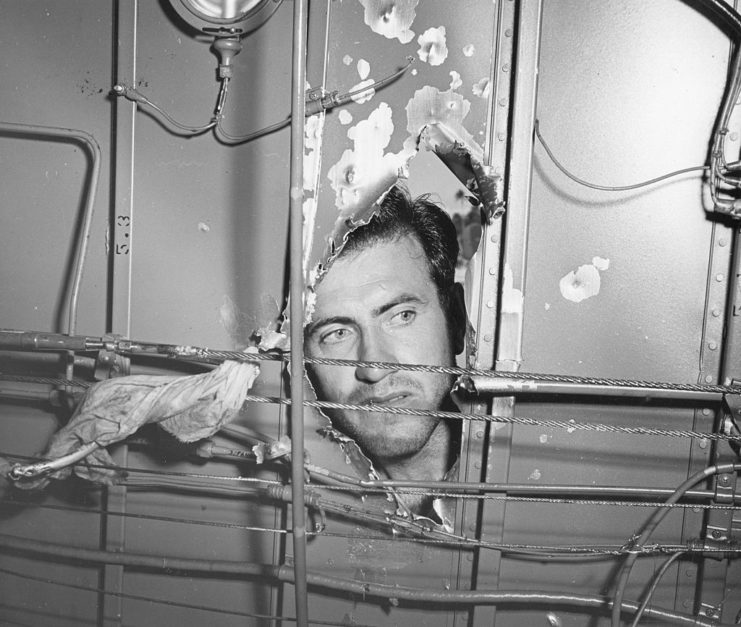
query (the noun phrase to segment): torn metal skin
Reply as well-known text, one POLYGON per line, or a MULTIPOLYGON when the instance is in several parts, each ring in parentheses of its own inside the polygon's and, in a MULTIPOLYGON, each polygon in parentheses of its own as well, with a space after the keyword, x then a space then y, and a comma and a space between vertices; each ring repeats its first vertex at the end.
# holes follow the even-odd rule
MULTIPOLYGON (((489 168, 483 164, 483 154, 479 147, 463 140, 452 128, 442 123, 428 123, 421 127, 418 135, 412 138, 415 148, 409 155, 404 167, 399 167, 394 177, 388 171, 375 180, 365 180, 363 193, 368 197, 370 190, 375 190, 375 201, 355 206, 352 211, 341 211, 332 231, 326 240, 326 246, 320 260, 309 273, 310 280, 306 288, 304 325, 309 324, 312 318, 315 289, 341 252, 351 231, 369 222, 390 189, 405 179, 409 161, 422 149, 433 151, 469 191, 481 209, 481 213, 489 223, 503 214, 505 205, 501 199, 502 178, 491 173, 489 168)), ((370 459, 364 454, 356 442, 333 426, 329 417, 324 412, 316 411, 317 416, 324 424, 317 430, 320 435, 339 446, 345 457, 346 464, 352 466, 359 476, 373 480, 381 478, 370 459)), ((416 521, 426 521, 435 526, 433 520, 412 514, 393 490, 387 492, 387 501, 394 504, 395 514, 416 521)), ((452 524, 451 516, 446 515, 447 506, 437 502, 434 507, 446 525, 452 524)), ((305 383, 312 394, 317 396, 307 376, 305 383)), ((468 336, 472 340, 473 330, 469 323, 468 336)), ((469 346, 476 345, 470 341, 469 346)))

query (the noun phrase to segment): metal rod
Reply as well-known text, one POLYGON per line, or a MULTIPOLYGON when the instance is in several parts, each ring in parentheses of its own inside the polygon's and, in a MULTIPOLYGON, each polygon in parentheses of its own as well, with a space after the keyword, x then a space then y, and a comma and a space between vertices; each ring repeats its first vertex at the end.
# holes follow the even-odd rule
POLYGON ((719 392, 700 390, 661 389, 638 386, 615 386, 596 384, 560 382, 545 382, 525 378, 521 379, 507 379, 474 375, 465 378, 464 390, 480 395, 502 395, 507 396, 527 394, 588 395, 595 396, 692 401, 717 402, 722 401, 723 395, 719 392))
POLYGON ((77 129, 0 122, 0 133, 19 135, 28 135, 36 137, 50 137, 65 141, 79 143, 86 147, 92 160, 90 179, 90 183, 86 191, 83 212, 82 225, 76 249, 74 274, 68 297, 68 314, 67 333, 73 335, 76 331, 76 326, 79 294, 84 268, 91 228, 101 164, 101 151, 98 143, 92 135, 84 131, 77 129))
POLYGON ((308 627, 308 604, 306 546, 306 527, 304 481, 304 433, 303 398, 304 359, 303 344, 303 306, 304 284, 303 261, 303 173, 306 59, 307 19, 307 0, 294 0, 293 25, 291 139, 290 184, 290 331, 291 353, 290 367, 291 377, 291 430, 292 450, 291 467, 292 489, 292 515, 295 601, 297 627, 308 627))

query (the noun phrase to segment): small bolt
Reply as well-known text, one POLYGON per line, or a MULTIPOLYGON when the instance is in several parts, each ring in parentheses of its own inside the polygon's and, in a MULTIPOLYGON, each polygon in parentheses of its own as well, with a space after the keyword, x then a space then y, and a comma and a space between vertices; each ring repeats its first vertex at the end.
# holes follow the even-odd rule
POLYGON ((711 383, 713 381, 713 377, 711 375, 707 375, 705 378, 705 382, 707 383, 711 383))
POLYGON ((511 37, 512 35, 512 30, 510 29, 506 29, 504 35, 505 33, 505 37, 511 37))
POLYGON ((729 483, 729 477, 725 475, 723 475, 719 477, 719 483, 724 486, 727 486, 729 483))
POLYGON ((720 317, 721 313, 721 310, 717 308, 716 308, 712 310, 712 313, 713 317, 720 317))
POLYGON ((703 416, 709 416, 711 412, 712 411, 708 408, 703 408, 702 411, 703 416))
POLYGON ((713 530, 711 534, 714 539, 718 539, 721 538, 722 534, 721 531, 716 529, 717 530, 713 530))
POLYGON ((723 247, 727 245, 727 243, 728 243, 726 238, 721 237, 718 242, 719 246, 723 247))
POLYGON ((510 68, 509 64, 504 64, 502 67, 502 71, 505 72, 509 72, 510 68))
POLYGON ((493 243, 497 243, 498 239, 498 236, 495 234, 493 234, 490 239, 491 242, 493 243))
POLYGON ((717 349, 717 343, 713 341, 712 341, 708 343, 708 348, 712 351, 717 349))
POLYGON ((703 438, 704 439, 700 439, 698 443, 700 448, 703 449, 707 448, 707 440, 703 438))
POLYGON ((723 282, 725 278, 723 274, 721 273, 720 273, 715 276, 717 282, 723 282))
POLYGON ((506 137, 507 136, 503 133, 498 133, 497 135, 497 139, 500 141, 504 141, 506 137))
POLYGON ((483 439, 484 435, 484 432, 480 430, 476 432, 475 437, 478 439, 483 439))
POLYGON ((485 334, 483 338, 486 343, 487 341, 487 343, 492 341, 492 336, 488 334, 485 334))
POLYGON ((501 98, 498 102, 501 107, 506 107, 508 104, 508 99, 506 98, 501 98))
POLYGON ((491 266, 488 271, 490 275, 495 275, 497 272, 497 267, 495 266, 491 266))
POLYGON ((488 302, 487 300, 486 306, 489 308, 493 308, 495 303, 494 302, 493 300, 489 300, 488 302))

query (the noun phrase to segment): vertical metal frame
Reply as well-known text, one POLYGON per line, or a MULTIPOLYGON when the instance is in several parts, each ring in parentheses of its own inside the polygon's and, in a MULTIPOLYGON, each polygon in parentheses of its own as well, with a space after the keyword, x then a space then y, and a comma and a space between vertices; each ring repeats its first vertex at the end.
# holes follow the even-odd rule
MULTIPOLYGON (((503 315, 501 299, 505 273, 513 272, 513 289, 524 291, 533 149, 533 133, 542 6, 542 0, 505 0, 499 4, 496 43, 492 62, 494 90, 492 95, 487 140, 487 152, 493 172, 505 181, 506 213, 483 230, 484 249, 478 306, 477 367, 513 371, 519 368, 522 340, 522 311, 503 315)), ((505 483, 509 473, 509 454, 511 426, 471 423, 468 441, 482 444, 477 452, 469 443, 465 480, 505 483)), ((505 501, 481 501, 477 508, 475 521, 469 507, 464 517, 464 530, 476 530, 477 537, 484 535, 491 541, 501 540, 504 533, 505 501)), ((476 552, 473 561, 474 573, 472 588, 498 589, 501 555, 495 551, 476 552)), ((495 398, 490 408, 483 405, 474 406, 472 411, 500 415, 513 415, 514 398, 495 398)), ((479 606, 469 617, 468 625, 493 624, 496 616, 496 607, 479 606)))
MULTIPOLYGON (((512 272, 512 285, 506 287, 524 293, 533 151, 533 136, 542 9, 542 0, 507 0, 501 3, 494 67, 496 88, 493 95, 489 134, 489 149, 494 172, 504 178, 506 211, 503 220, 496 221, 484 231, 486 250, 481 281, 481 302, 479 306, 479 336, 477 340, 478 355, 483 356, 477 367, 516 372, 521 360, 523 311, 506 313, 502 312, 502 293, 505 276, 512 272), (495 362, 484 363, 484 355, 491 355, 495 362)), ((512 427, 487 423, 484 440, 489 445, 482 458, 480 476, 484 482, 506 483, 509 472, 510 437, 512 427)), ((481 501, 477 536, 485 535, 491 541, 501 540, 504 532, 505 505, 504 501, 481 501)), ((476 587, 498 589, 501 557, 496 551, 480 552, 476 560, 476 587)), ((468 625, 493 624, 496 614, 496 607, 477 607, 468 625)), ((512 416, 514 410, 514 399, 510 397, 495 398, 490 409, 492 415, 512 416)), ((472 425, 471 429, 484 429, 483 425, 472 425)))
MULTIPOLYGON (((113 211, 110 224, 110 271, 108 325, 110 332, 130 337, 131 320, 131 285, 134 179, 134 145, 136 104, 118 97, 115 101, 115 136, 113 184, 113 211)), ((136 77, 136 61, 138 0, 117 0, 114 4, 114 40, 116 44, 116 82, 134 85, 136 77)), ((125 517, 118 515, 126 512, 127 492, 125 486, 106 487, 103 503, 105 511, 101 516, 101 548, 113 552, 124 551, 126 534, 125 517)), ((123 601, 120 595, 124 586, 124 567, 119 565, 105 565, 101 573, 100 625, 115 627, 123 624, 123 601)), ((125 444, 116 451, 114 462, 126 467, 128 451, 125 444)))

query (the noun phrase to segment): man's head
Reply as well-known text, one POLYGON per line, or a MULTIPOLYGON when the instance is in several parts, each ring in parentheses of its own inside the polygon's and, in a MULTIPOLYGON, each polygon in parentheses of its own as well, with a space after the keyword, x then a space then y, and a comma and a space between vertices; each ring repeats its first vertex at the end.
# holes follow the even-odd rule
MULTIPOLYGON (((369 223, 354 230, 340 253, 316 287, 316 302, 313 319, 306 329, 306 350, 309 356, 360 361, 454 366, 455 356, 462 348, 465 321, 460 286, 453 281, 458 248, 455 226, 443 210, 425 198, 411 199, 405 191, 395 188, 389 192, 369 223)), ((314 366, 310 368, 310 377, 320 399, 362 405, 383 405, 437 410, 446 402, 452 378, 443 374, 360 366, 354 367, 314 366)), ((436 418, 411 418, 390 413, 336 410, 328 413, 338 429, 356 440, 363 450, 377 463, 410 458, 425 450, 432 439, 439 438, 442 423, 436 418)))

